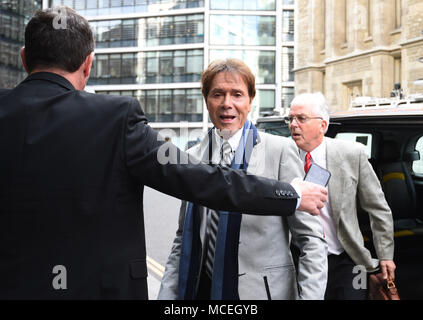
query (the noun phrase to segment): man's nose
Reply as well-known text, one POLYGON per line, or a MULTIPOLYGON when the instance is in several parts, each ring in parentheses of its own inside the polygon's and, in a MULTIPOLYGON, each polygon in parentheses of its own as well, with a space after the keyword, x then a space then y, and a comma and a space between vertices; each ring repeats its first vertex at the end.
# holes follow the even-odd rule
POLYGON ((298 122, 296 117, 295 116, 292 120, 293 121, 290 121, 289 125, 290 129, 292 127, 298 127, 298 122))
POLYGON ((230 94, 225 94, 224 97, 222 104, 222 107, 225 108, 231 108, 232 106, 232 98, 230 94))

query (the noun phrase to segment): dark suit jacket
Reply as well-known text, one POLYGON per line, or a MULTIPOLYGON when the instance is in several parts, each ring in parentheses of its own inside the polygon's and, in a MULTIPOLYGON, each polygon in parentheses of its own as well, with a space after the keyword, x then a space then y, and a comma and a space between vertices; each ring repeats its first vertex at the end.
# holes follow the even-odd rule
POLYGON ((169 143, 165 145, 149 126, 137 100, 132 98, 92 94, 77 90, 64 78, 54 73, 37 73, 30 76, 13 90, 0 90, 0 299, 147 299, 147 277, 143 213, 143 185, 147 185, 167 194, 212 208, 251 213, 287 215, 294 212, 297 195, 290 185, 253 176, 215 166, 187 164, 160 164, 157 159, 158 153, 164 146, 172 152, 184 154, 169 143))

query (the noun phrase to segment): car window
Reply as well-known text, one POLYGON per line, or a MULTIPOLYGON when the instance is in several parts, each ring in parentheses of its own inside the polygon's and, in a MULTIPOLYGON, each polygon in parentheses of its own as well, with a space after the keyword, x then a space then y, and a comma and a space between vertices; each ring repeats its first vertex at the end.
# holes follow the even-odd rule
POLYGON ((278 121, 279 122, 274 121, 276 122, 261 122, 257 123, 257 126, 258 130, 264 131, 267 133, 281 136, 290 137, 290 132, 288 126, 284 122, 278 121))
POLYGON ((371 158, 372 150, 372 134, 361 133, 341 132, 343 133, 338 133, 335 137, 336 139, 340 139, 344 140, 353 141, 361 143, 366 146, 366 152, 369 159, 371 158))
MULTIPOLYGON (((412 168, 414 172, 414 173, 421 174, 423 174, 423 159, 418 160, 414 161, 413 162, 412 168)), ((423 155, 423 136, 418 139, 418 140, 415 147, 415 150, 419 151, 420 155, 423 155)))

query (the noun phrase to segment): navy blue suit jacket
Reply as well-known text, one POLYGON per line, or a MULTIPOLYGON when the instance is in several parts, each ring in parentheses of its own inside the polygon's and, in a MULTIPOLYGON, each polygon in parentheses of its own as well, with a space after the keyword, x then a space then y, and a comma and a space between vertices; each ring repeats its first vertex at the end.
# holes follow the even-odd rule
MULTIPOLYGON (((192 164, 160 164, 156 156, 164 143, 149 126, 137 100, 133 98, 95 94, 76 90, 68 80, 56 74, 43 72, 31 75, 14 89, 0 90, 0 299, 148 299, 146 275, 147 277, 143 211, 143 186, 147 185, 167 194, 212 208, 250 213, 285 215, 295 212, 296 198, 282 197, 280 190, 294 190, 290 185, 215 166, 192 164), (65 274, 54 273, 55 266, 63 266, 66 271, 65 289, 55 288, 54 281, 65 274)), ((172 152, 183 153, 168 142, 165 147, 172 152)))

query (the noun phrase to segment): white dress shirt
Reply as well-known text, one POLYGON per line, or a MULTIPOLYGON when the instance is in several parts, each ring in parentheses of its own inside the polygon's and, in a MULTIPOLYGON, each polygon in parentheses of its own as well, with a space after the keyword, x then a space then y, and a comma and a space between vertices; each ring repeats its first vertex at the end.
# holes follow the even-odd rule
MULTIPOLYGON (((325 240, 327 241, 328 247, 328 254, 335 254, 337 255, 343 252, 344 250, 340 242, 337 237, 337 234, 332 214, 332 212, 329 200, 330 193, 328 190, 328 200, 325 205, 320 211, 320 217, 321 217, 325 240)), ((327 168, 326 155, 326 142, 324 138, 322 143, 312 151, 310 152, 311 156, 311 162, 317 164, 322 167, 326 169, 327 168)), ((307 152, 300 149, 300 157, 305 164, 305 157, 307 152)))
MULTIPOLYGON (((218 164, 221 160, 221 150, 224 139, 221 137, 219 129, 215 129, 214 131, 213 129, 212 151, 212 163, 218 164)), ((242 129, 240 129, 227 140, 230 145, 232 149, 231 156, 231 160, 233 159, 235 152, 239 146, 240 140, 242 136, 242 129)))

